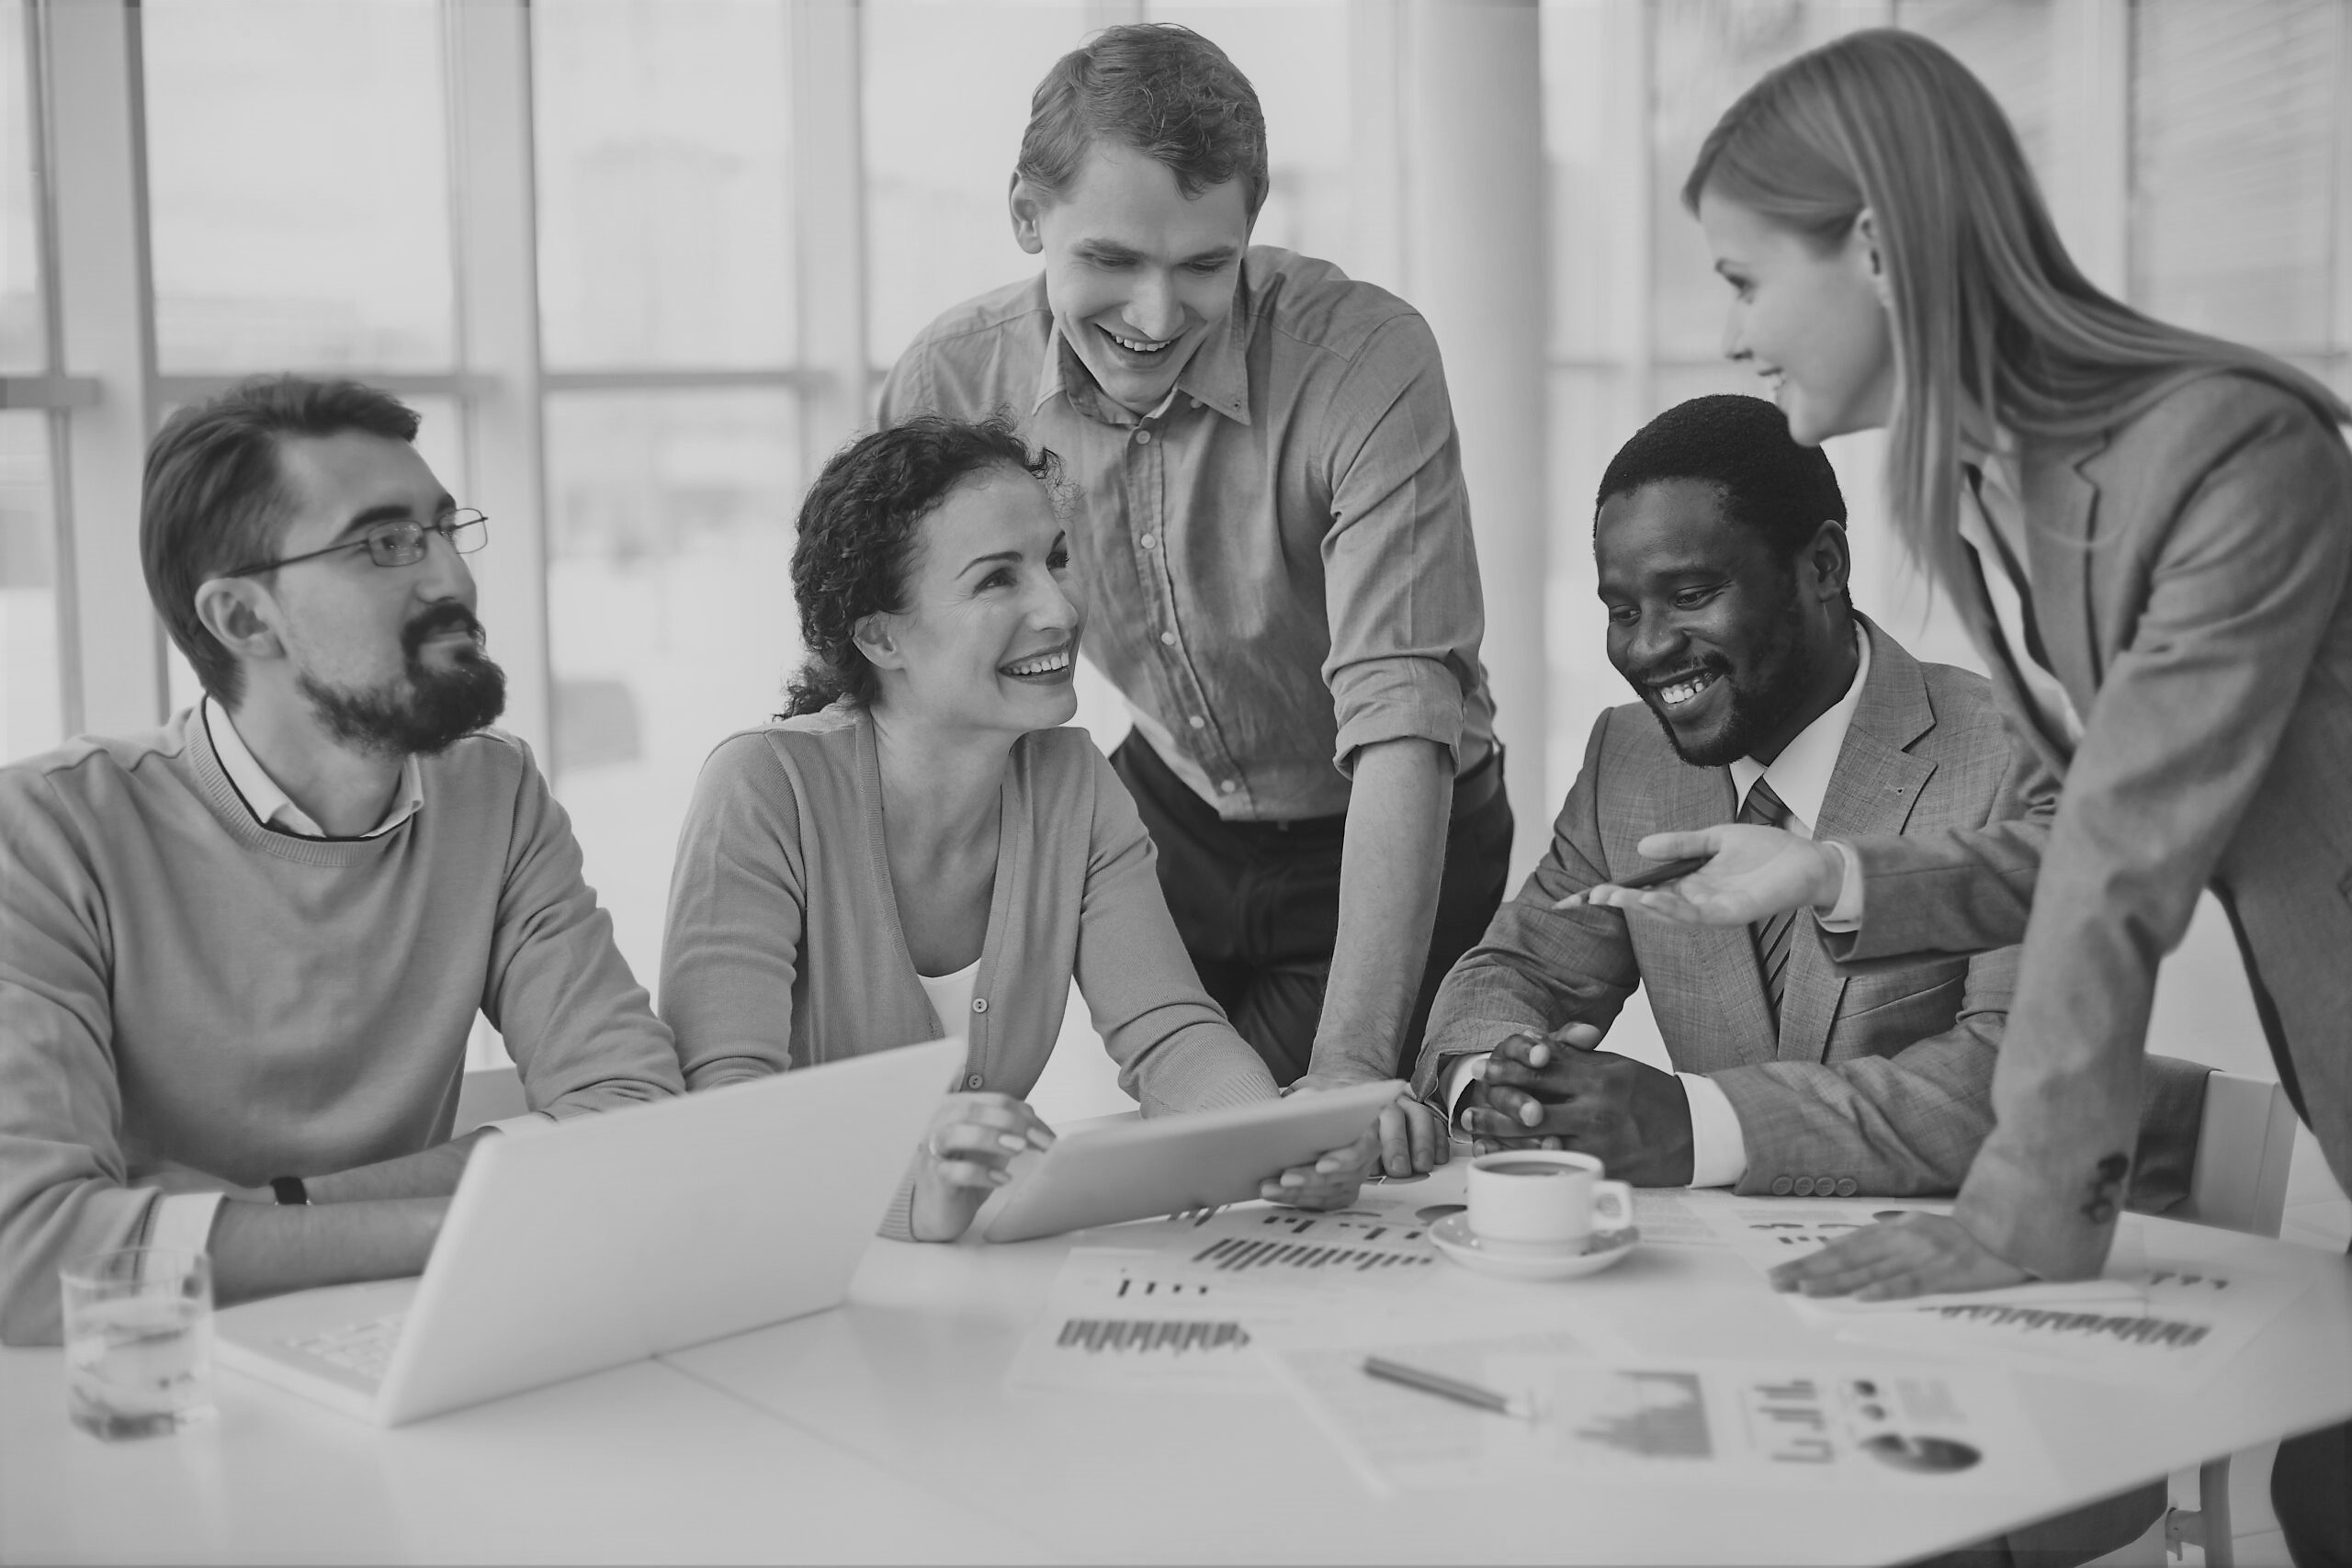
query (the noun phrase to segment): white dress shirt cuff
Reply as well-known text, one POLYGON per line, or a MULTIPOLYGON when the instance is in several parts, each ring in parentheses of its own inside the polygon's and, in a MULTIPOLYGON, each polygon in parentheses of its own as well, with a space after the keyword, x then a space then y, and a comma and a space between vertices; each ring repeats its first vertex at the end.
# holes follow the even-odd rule
POLYGON ((1736 1111, 1725 1093, 1706 1076, 1677 1073, 1686 1094, 1692 1135, 1692 1174, 1690 1185, 1694 1188, 1734 1186, 1745 1176, 1747 1165, 1744 1135, 1736 1111))
POLYGON ((195 1254, 206 1253, 218 1211, 227 1194, 216 1192, 170 1194, 162 1198, 152 1216, 144 1246, 195 1254))
POLYGON ((1826 847, 1837 855, 1843 869, 1838 895, 1831 908, 1825 913, 1815 908, 1815 918, 1824 931, 1843 933, 1858 931, 1863 914, 1864 881, 1857 856, 1849 845, 1837 840, 1824 840, 1826 847))
POLYGON ((1472 1082, 1481 1079, 1489 1053, 1481 1053, 1457 1058, 1450 1070, 1445 1091, 1445 1102, 1449 1125, 1458 1125, 1461 1101, 1472 1082))

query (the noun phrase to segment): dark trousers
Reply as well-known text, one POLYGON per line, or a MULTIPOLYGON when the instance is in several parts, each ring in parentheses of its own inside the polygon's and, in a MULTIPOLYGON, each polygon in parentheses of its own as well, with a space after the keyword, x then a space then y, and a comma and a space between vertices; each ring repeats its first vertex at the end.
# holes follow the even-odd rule
MULTIPOLYGON (((1284 1086, 1303 1076, 1309 1064, 1336 941, 1345 818, 1335 816, 1281 823, 1225 821, 1183 784, 1139 735, 1131 734, 1111 758, 1157 844, 1159 879, 1171 913, 1204 987, 1284 1086)), ((1482 937, 1503 897, 1513 826, 1498 750, 1457 780, 1431 940, 1412 1014, 1394 1068, 1403 1077, 1416 1057, 1436 988, 1457 959, 1482 937)))
POLYGON ((2352 1568, 2352 1423, 2325 1428, 2281 1442, 2275 1458, 2270 1483, 2271 1499, 2290 1556, 2298 1568, 2352 1568))

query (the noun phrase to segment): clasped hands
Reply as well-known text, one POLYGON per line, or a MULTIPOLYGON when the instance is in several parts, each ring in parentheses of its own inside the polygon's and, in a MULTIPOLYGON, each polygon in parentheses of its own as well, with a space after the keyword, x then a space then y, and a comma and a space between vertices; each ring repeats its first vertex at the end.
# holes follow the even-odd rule
POLYGON ((1686 1092, 1674 1075, 1600 1049, 1600 1030, 1585 1023, 1569 1023, 1541 1037, 1521 1032, 1503 1041, 1487 1057, 1482 1079, 1473 1082, 1464 1099, 1461 1119, 1479 1155, 1512 1148, 1566 1149, 1601 1159, 1610 1176, 1640 1186, 1687 1186, 1693 1170, 1692 1132, 1686 1092))

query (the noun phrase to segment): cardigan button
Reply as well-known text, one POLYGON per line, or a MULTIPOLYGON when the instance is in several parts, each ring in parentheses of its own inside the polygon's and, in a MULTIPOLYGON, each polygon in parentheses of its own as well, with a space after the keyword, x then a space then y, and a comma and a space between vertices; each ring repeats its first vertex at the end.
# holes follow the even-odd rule
POLYGON ((984 1080, 982 1075, 975 1073, 969 1076, 967 1080, 967 1088, 973 1089, 979 1089, 983 1085, 984 1080))
POLYGON ((1792 1179, 1784 1175, 1776 1178, 1771 1184, 1771 1191, 1775 1196, 1787 1196, 1791 1194, 1793 1185, 1792 1179))
POLYGON ((972 1004, 972 1010, 977 1014, 985 1014, 989 1010, 989 1000, 985 998, 974 998, 972 1004))

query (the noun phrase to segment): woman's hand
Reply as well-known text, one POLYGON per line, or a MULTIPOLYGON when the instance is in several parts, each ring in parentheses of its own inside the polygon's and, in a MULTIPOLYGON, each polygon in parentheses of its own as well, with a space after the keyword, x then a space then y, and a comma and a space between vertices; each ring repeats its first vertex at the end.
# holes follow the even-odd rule
POLYGON ((1055 1141, 1055 1134, 1024 1101, 1000 1092, 956 1092, 944 1098, 919 1147, 910 1229, 918 1241, 948 1241, 960 1236, 991 1192, 1011 1179, 1006 1168, 1014 1156, 1029 1149, 1046 1150, 1055 1141))
POLYGON ((1350 1145, 1326 1152, 1312 1164, 1291 1168, 1261 1182, 1261 1199, 1297 1207, 1322 1210, 1343 1208, 1354 1201, 1363 1179, 1378 1169, 1382 1160, 1383 1140, 1381 1123, 1374 1123, 1350 1145))
POLYGON ((1813 1296, 1853 1295, 1860 1301, 1890 1301, 1921 1294, 1996 1289, 2029 1282, 2033 1276, 1991 1253, 1954 1218, 1930 1213, 1909 1213, 1850 1234, 1815 1252, 1773 1269, 1769 1276, 1774 1290, 1813 1296))
POLYGON ((1588 889, 1584 901, 1679 923, 1718 926, 1752 924, 1781 912, 1814 906, 1826 910, 1837 903, 1846 872, 1842 856, 1825 845, 1779 829, 1733 823, 1698 830, 1648 835, 1636 845, 1639 854, 1655 861, 1711 857, 1702 869, 1655 889, 1638 891, 1603 883, 1588 889))

